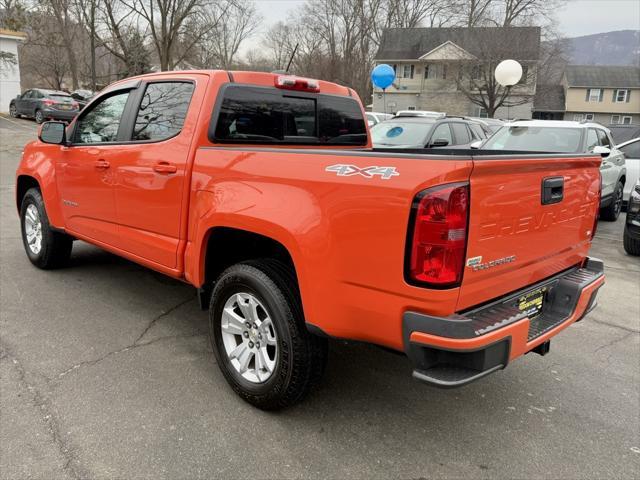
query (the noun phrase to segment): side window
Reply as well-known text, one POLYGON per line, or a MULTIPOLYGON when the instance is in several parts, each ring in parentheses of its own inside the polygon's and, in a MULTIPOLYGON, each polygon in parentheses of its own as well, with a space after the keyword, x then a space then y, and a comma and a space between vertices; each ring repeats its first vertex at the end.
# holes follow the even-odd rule
POLYGON ((451 126, 452 127, 455 139, 455 145, 460 145, 467 144, 471 142, 471 137, 470 139, 469 131, 466 124, 460 123, 452 123, 451 126))
POLYGON ((117 135, 121 120, 130 92, 126 91, 107 97, 96 104, 78 120, 75 131, 74 142, 82 144, 113 142, 117 141, 117 135))
POLYGON ((151 83, 147 85, 137 115, 132 137, 132 141, 160 140, 169 138, 178 134, 182 128, 189 106, 194 87, 191 82, 164 82, 162 83, 151 83))
POLYGON ((611 143, 605 131, 601 130, 597 130, 598 137, 600 145, 611 148, 611 143))
POLYGON ((596 146, 599 145, 599 142, 595 129, 589 129, 587 135, 587 150, 590 151, 596 146))
POLYGON ((435 129, 431 137, 431 144, 437 140, 447 140, 449 145, 453 145, 453 140, 450 128, 448 123, 440 123, 435 129))
POLYGON ((33 90, 28 90, 23 94, 21 98, 24 99, 28 99, 32 98, 33 92, 33 90))

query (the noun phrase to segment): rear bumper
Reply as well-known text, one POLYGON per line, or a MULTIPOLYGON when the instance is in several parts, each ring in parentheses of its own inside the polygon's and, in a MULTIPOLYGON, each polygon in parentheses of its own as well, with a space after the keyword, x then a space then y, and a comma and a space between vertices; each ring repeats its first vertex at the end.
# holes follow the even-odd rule
POLYGON ((42 111, 44 118, 48 119, 57 120, 70 121, 74 119, 78 115, 79 111, 77 110, 73 111, 68 111, 52 109, 43 109, 42 111))
POLYGON ((580 320, 596 306, 597 291, 604 283, 604 270, 602 261, 589 257, 581 268, 573 268, 487 304, 450 317, 435 317, 408 311, 403 316, 403 332, 405 351, 415 365, 413 377, 433 385, 446 388, 462 386, 507 366, 510 361, 533 350, 546 354, 549 339, 571 324, 580 320), (538 289, 545 289, 545 300, 542 312, 532 319, 518 308, 518 299, 523 295, 538 289))

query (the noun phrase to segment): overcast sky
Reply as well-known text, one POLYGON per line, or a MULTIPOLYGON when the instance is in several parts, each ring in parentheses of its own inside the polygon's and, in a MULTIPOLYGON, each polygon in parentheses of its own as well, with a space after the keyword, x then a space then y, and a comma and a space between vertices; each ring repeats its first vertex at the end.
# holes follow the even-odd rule
MULTIPOLYGON (((631 29, 640 29, 640 0, 570 0, 565 7, 557 12, 557 20, 562 31, 566 36, 571 37, 616 30, 631 29)), ((286 20, 287 13, 304 2, 300 0, 257 0, 256 3, 265 20, 265 26, 280 20, 286 20)), ((254 39, 255 45, 259 43, 254 39)))

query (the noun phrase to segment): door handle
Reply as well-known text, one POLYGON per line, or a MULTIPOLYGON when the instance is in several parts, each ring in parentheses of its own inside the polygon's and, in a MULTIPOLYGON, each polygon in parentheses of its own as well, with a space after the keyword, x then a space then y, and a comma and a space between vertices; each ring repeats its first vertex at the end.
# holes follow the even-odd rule
POLYGON ((174 165, 172 165, 167 162, 160 162, 156 164, 155 164, 153 168, 153 170, 159 173, 176 173, 178 168, 174 165))
POLYGON ((564 177, 548 177, 543 179, 542 185, 541 200, 541 205, 546 205, 558 203, 563 200, 564 184, 564 177))
POLYGON ((101 169, 107 169, 110 167, 110 163, 102 159, 96 161, 95 162, 94 164, 96 168, 101 169))

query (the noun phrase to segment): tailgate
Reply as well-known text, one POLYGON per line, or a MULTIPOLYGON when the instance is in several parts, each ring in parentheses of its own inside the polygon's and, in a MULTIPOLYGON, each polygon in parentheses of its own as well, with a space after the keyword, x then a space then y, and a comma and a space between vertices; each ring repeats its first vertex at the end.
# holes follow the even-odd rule
POLYGON ((590 244, 595 217, 599 208, 600 158, 576 156, 541 156, 474 158, 474 165, 470 180, 470 213, 466 263, 456 310, 463 310, 520 289, 578 264, 586 257, 590 244))

